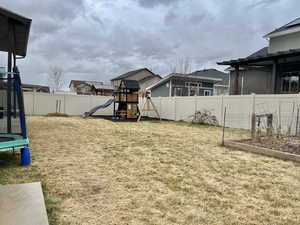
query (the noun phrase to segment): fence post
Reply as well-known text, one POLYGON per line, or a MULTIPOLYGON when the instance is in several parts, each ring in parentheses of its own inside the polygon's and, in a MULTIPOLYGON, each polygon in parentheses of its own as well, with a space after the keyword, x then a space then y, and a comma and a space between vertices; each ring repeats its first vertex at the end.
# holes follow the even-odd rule
POLYGON ((63 108, 64 112, 62 113, 66 114, 66 102, 67 96, 66 98, 66 93, 64 93, 64 103, 63 108))
POLYGON ((224 108, 224 94, 223 94, 219 97, 221 97, 221 114, 220 119, 221 117, 220 124, 223 124, 224 120, 223 122, 224 108))
POLYGON ((161 100, 162 102, 161 96, 158 97, 159 101, 159 114, 161 118, 162 116, 162 111, 161 107, 162 105, 161 100))
POLYGON ((195 95, 195 99, 193 100, 195 100, 194 105, 195 103, 194 107, 195 105, 195 114, 197 111, 197 97, 199 97, 195 95))
POLYGON ((175 95, 173 101, 174 99, 174 120, 175 122, 177 117, 176 114, 176 97, 175 95))
POLYGON ((255 110, 255 103, 256 105, 255 99, 256 101, 255 96, 256 98, 255 93, 252 93, 252 107, 251 122, 251 138, 253 139, 255 136, 256 121, 255 110))
POLYGON ((32 106, 32 115, 35 115, 35 111, 36 99, 36 91, 34 88, 32 95, 32 99, 33 99, 32 103, 33 101, 32 106))

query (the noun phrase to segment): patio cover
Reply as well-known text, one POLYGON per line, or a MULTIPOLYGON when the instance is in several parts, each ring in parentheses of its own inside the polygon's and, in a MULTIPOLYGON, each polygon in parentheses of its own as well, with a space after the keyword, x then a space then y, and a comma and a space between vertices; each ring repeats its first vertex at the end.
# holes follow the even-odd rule
POLYGON ((32 20, 25 17, 17 14, 6 9, 0 7, 0 51, 8 52, 12 52, 13 48, 13 46, 9 43, 14 42, 15 47, 14 52, 15 50, 16 55, 25 57, 26 55, 30 29, 31 23, 32 20), (10 35, 14 33, 16 35, 10 35), (15 36, 15 38, 12 37, 15 36))

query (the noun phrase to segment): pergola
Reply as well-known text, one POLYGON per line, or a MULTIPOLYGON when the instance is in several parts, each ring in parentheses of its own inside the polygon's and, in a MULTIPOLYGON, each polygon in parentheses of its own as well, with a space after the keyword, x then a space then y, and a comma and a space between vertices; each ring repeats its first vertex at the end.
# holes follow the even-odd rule
POLYGON ((279 73, 279 68, 278 70, 279 65, 295 64, 299 64, 300 58, 300 49, 295 49, 297 50, 282 51, 274 53, 267 53, 263 55, 249 56, 251 57, 241 58, 234 60, 225 61, 221 62, 217 62, 218 65, 227 65, 233 67, 235 70, 235 75, 233 85, 234 94, 236 95, 239 94, 239 78, 240 68, 243 67, 271 66, 272 68, 272 88, 275 94, 278 89, 278 82, 280 78, 279 73))

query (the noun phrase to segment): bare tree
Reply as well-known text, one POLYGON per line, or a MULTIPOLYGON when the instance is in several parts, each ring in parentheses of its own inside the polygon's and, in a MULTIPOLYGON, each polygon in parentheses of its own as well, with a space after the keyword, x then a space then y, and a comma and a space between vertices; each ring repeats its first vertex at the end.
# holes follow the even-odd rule
POLYGON ((54 67, 50 67, 50 72, 48 74, 48 83, 51 88, 53 91, 57 91, 62 89, 65 83, 64 76, 62 68, 61 68, 57 66, 52 66, 54 67))
POLYGON ((180 57, 182 58, 177 58, 174 62, 170 64, 170 72, 173 73, 177 73, 186 74, 191 73, 192 69, 192 63, 189 57, 180 57))

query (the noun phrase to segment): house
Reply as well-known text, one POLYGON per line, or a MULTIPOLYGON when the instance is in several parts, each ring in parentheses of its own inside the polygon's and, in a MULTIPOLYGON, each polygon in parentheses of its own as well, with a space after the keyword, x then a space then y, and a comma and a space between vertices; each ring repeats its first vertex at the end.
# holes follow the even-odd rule
POLYGON ((230 65, 230 93, 235 95, 256 93, 257 94, 284 94, 299 93, 300 89, 299 81, 300 71, 300 17, 291 22, 263 36, 269 41, 268 46, 261 49, 247 57, 228 61, 218 62, 219 65, 230 65))
POLYGON ((141 91, 145 91, 147 87, 148 87, 162 79, 159 75, 153 73, 153 72, 146 68, 142 68, 137 70, 131 71, 114 78, 111 80, 112 84, 115 88, 118 88, 122 80, 126 79, 127 80, 134 80, 138 81, 140 88, 141 91))
POLYGON ((24 84, 23 82, 22 87, 23 92, 37 92, 46 93, 50 93, 50 90, 49 86, 36 85, 30 84, 24 84))
POLYGON ((151 97, 160 97, 183 96, 210 96, 214 94, 214 85, 223 80, 219 78, 214 78, 195 75, 194 73, 190 74, 184 74, 172 73, 146 89, 151 91, 151 97))
POLYGON ((206 69, 202 70, 196 71, 190 74, 190 75, 195 76, 211 78, 215 78, 223 80, 222 81, 214 84, 214 88, 213 95, 224 95, 229 94, 229 74, 227 73, 225 73, 215 69, 206 69))
POLYGON ((71 81, 69 85, 70 91, 78 94, 79 95, 97 95, 108 96, 112 96, 114 89, 113 85, 107 84, 102 83, 104 82, 92 81, 72 80, 71 81))

